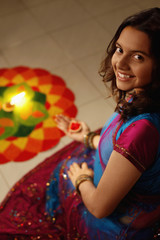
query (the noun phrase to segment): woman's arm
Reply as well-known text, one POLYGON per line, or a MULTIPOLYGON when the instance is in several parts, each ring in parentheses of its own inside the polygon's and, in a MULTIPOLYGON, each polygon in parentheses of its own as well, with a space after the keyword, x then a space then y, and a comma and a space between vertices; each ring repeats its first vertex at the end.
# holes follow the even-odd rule
POLYGON ((93 139, 93 145, 95 149, 97 148, 99 143, 100 137, 100 135, 95 135, 93 139))
MULTIPOLYGON (((95 217, 100 218, 106 217, 112 213, 120 202, 126 195, 131 189, 140 177, 142 173, 127 159, 119 153, 115 151, 113 151, 110 158, 105 170, 96 189, 91 181, 85 181, 80 184, 79 188, 83 202, 87 208, 95 217)), ((91 176, 93 174, 91 169, 88 169, 87 164, 81 167, 75 163, 70 167, 68 174, 74 186, 76 180, 79 175, 83 174, 87 174, 91 176)))

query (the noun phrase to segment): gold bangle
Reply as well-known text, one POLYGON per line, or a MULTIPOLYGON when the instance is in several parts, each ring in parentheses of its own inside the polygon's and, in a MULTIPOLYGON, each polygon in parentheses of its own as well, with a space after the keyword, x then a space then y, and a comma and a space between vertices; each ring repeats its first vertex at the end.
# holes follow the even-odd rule
POLYGON ((92 149, 96 149, 95 148, 93 144, 93 139, 95 135, 96 137, 97 133, 93 132, 89 132, 88 134, 84 135, 84 144, 88 149, 88 147, 92 149))
POLYGON ((82 174, 84 175, 81 175, 76 179, 75 184, 76 192, 80 195, 81 195, 79 189, 80 184, 85 181, 89 181, 93 182, 93 177, 90 176, 86 174, 82 174))
POLYGON ((94 145, 93 144, 93 138, 98 134, 94 132, 91 132, 88 138, 88 144, 91 149, 95 149, 94 145))
POLYGON ((87 134, 85 135, 84 136, 84 145, 88 148, 89 147, 88 142, 88 134, 87 134))

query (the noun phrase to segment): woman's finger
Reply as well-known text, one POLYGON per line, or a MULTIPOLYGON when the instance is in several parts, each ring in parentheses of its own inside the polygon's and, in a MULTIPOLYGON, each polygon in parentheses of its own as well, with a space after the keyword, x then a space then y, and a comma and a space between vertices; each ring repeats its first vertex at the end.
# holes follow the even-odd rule
POLYGON ((74 162, 70 167, 71 172, 72 171, 76 171, 79 167, 80 168, 78 164, 74 162))
POLYGON ((88 168, 88 166, 86 162, 83 162, 81 165, 82 169, 84 169, 88 168))
POLYGON ((72 179, 73 175, 72 172, 69 170, 68 169, 67 173, 70 179, 71 177, 72 179))

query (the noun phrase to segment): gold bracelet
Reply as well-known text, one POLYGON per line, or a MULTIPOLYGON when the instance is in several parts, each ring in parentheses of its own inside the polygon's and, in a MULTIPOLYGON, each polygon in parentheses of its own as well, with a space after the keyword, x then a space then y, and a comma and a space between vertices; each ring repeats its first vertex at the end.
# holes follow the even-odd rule
POLYGON ((87 134, 85 135, 84 136, 84 145, 88 148, 89 147, 88 142, 88 134, 87 134))
POLYGON ((93 138, 98 134, 94 132, 91 132, 88 138, 88 142, 89 146, 91 149, 95 149, 94 145, 93 144, 93 138))
POLYGON ((80 175, 76 180, 75 183, 75 187, 78 194, 81 195, 79 189, 80 184, 85 181, 89 181, 93 182, 93 177, 90 176, 86 174, 84 174, 80 175))
POLYGON ((96 137, 97 133, 93 132, 89 132, 88 134, 84 135, 84 144, 88 149, 88 147, 92 149, 96 149, 95 148, 93 144, 93 139, 95 135, 96 137))

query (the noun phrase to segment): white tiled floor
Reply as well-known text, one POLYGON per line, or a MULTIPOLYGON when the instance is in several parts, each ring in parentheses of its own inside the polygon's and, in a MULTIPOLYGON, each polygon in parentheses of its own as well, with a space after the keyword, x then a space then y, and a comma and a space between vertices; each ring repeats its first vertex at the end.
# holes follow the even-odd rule
MULTIPOLYGON (((65 81, 67 85, 74 93, 76 98, 75 103, 78 109, 78 113, 77 118, 81 119, 87 122, 92 130, 101 127, 113 111, 114 107, 114 103, 112 99, 104 99, 108 92, 103 85, 97 72, 102 58, 103 58, 107 45, 119 24, 125 17, 142 9, 156 6, 160 8, 160 1, 156 0, 142 0, 144 1, 134 0, 130 1, 126 0, 53 0, 0 0, 0 68, 7 67, 9 68, 17 66, 27 66, 33 68, 39 67, 47 70, 62 77, 65 81)), ((56 151, 72 140, 63 137, 58 145, 54 148, 39 154, 29 161, 17 163, 12 162, 0 165, 0 202, 4 198, 10 187, 28 171, 56 151)))

